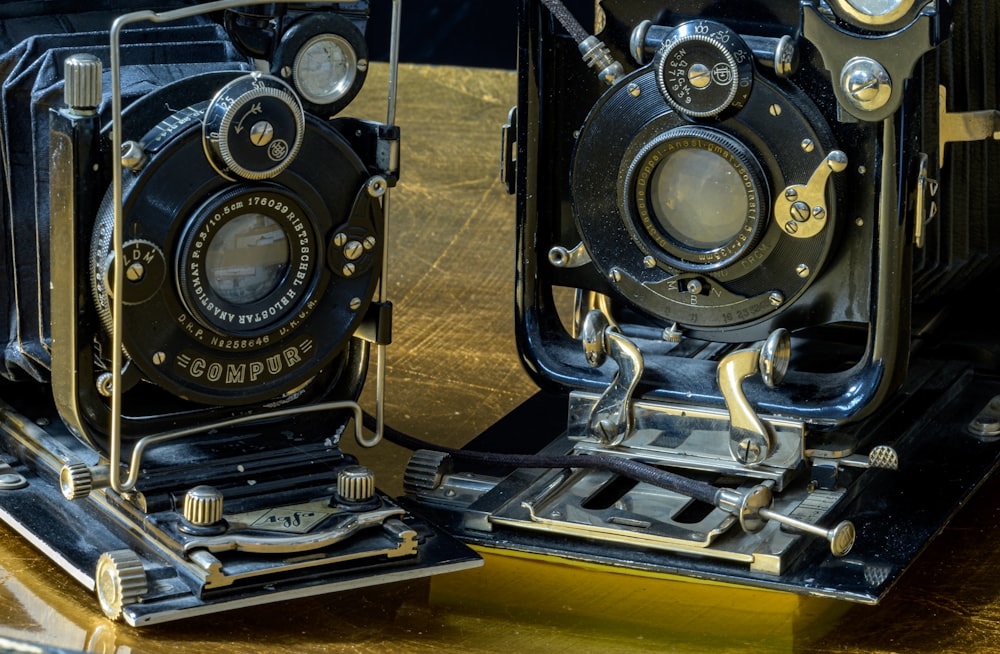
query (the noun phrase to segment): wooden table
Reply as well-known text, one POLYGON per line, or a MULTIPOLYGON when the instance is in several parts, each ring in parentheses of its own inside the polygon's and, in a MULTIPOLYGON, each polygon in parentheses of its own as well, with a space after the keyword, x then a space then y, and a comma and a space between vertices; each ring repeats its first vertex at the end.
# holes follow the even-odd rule
MULTIPOLYGON (((343 593, 214 615, 139 630, 104 620, 92 596, 10 530, 0 528, 0 635, 68 649, 110 653, 209 652, 461 652, 665 652, 990 652, 1000 650, 1000 478, 988 481, 880 606, 872 607, 791 595, 631 576, 505 556, 487 555, 485 567, 423 581, 343 593)), ((392 192, 388 291, 395 306, 393 344, 389 347, 386 416, 391 425, 412 435, 448 445, 462 445, 531 395, 535 389, 518 363, 512 336, 514 199, 498 183, 499 129, 516 97, 514 72, 405 65, 401 68, 398 115, 403 134, 402 183, 392 192)), ((400 477, 410 452, 385 442, 371 450, 349 447, 376 471, 380 487, 394 495, 401 493, 400 477)), ((364 93, 352 108, 356 114, 383 118, 386 68, 374 66, 364 93)), ((364 402, 369 409, 374 395, 368 388, 364 402)))

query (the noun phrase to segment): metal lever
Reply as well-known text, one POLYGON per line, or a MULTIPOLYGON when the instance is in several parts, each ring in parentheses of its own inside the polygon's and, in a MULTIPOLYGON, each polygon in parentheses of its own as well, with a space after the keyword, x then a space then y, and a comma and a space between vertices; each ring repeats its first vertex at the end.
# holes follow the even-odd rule
POLYGON ((850 455, 833 460, 838 464, 842 466, 858 468, 870 468, 892 470, 899 470, 899 456, 895 449, 887 445, 878 445, 871 449, 867 457, 859 455, 850 455))
POLYGON ((584 244, 580 242, 575 247, 570 250, 562 246, 555 246, 550 249, 548 255, 548 259, 553 266, 560 268, 574 268, 582 266, 590 262, 591 258, 584 244))
POLYGON ((826 190, 828 181, 831 175, 845 170, 848 162, 846 154, 839 150, 832 150, 817 167, 806 184, 789 185, 774 202, 774 214, 776 219, 788 235, 797 238, 810 238, 820 233, 827 224, 826 190))
POLYGON ((737 351, 725 357, 719 362, 717 374, 719 386, 730 415, 730 451, 735 460, 746 465, 755 465, 761 463, 771 454, 775 439, 769 427, 759 419, 743 392, 742 381, 752 375, 759 373, 770 388, 776 386, 785 374, 790 356, 790 335, 786 329, 778 329, 771 334, 761 347, 737 351))
POLYGON ((839 476, 844 468, 899 470, 899 456, 895 449, 888 445, 880 445, 871 449, 868 455, 852 454, 841 456, 812 456, 812 476, 811 487, 816 488, 832 489, 837 487, 839 483, 839 476))
POLYGON ((593 407, 588 420, 588 431, 604 445, 616 446, 622 443, 634 430, 634 416, 631 398, 645 367, 640 350, 614 326, 610 324, 607 318, 601 311, 593 310, 584 317, 581 333, 587 363, 594 368, 601 366, 609 355, 619 367, 613 380, 593 407))
POLYGON ((747 533, 753 534, 762 530, 768 520, 773 520, 795 530, 822 537, 828 541, 831 553, 838 557, 846 555, 853 547, 856 537, 856 529, 850 521, 843 521, 830 530, 771 510, 773 498, 769 487, 762 485, 757 485, 744 492, 732 489, 720 489, 716 496, 716 506, 738 517, 742 529, 747 533))

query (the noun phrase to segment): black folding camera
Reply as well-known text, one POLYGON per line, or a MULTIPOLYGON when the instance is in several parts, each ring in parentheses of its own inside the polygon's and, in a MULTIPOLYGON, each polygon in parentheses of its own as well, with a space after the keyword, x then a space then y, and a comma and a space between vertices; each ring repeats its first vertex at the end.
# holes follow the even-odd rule
POLYGON ((519 3, 519 98, 505 132, 504 177, 517 198, 517 340, 524 364, 543 392, 483 434, 466 449, 515 452, 504 467, 467 464, 465 457, 418 452, 407 473, 408 495, 465 540, 490 548, 527 551, 590 562, 876 603, 998 462, 1000 427, 997 332, 984 310, 997 302, 1000 188, 995 182, 999 137, 997 42, 1000 8, 983 0, 706 0, 569 2, 525 0, 519 3))
MULTIPOLYGON (((289 3, 97 0, 83 9, 71 2, 9 3, 0 8, 4 236, 0 250, 4 328, 0 479, 1 517, 97 594, 105 614, 137 626, 236 607, 418 577, 479 564, 477 554, 412 516, 375 488, 372 471, 339 449, 340 437, 351 428, 361 444, 372 445, 380 435, 365 436, 358 401, 371 347, 381 350, 390 340, 390 306, 379 286, 385 257, 386 194, 398 177, 399 133, 394 124, 396 45, 392 46, 386 124, 343 114, 366 78, 368 2, 289 3)), ((391 9, 393 43, 399 43, 399 0, 391 9)))

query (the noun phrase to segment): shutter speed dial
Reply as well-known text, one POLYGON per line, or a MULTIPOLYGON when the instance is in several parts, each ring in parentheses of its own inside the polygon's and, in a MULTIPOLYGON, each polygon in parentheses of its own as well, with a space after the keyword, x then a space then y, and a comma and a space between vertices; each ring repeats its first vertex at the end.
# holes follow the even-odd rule
POLYGON ((204 117, 203 134, 206 153, 211 164, 224 177, 231 180, 239 178, 249 180, 269 179, 278 175, 291 163, 300 148, 305 128, 303 108, 295 92, 279 78, 261 73, 254 73, 237 78, 223 87, 211 101, 204 117))
POLYGON ((694 118, 724 118, 742 108, 749 97, 753 81, 753 53, 740 36, 726 26, 710 21, 698 20, 681 24, 667 37, 657 51, 652 63, 660 92, 671 106, 681 114, 694 118))

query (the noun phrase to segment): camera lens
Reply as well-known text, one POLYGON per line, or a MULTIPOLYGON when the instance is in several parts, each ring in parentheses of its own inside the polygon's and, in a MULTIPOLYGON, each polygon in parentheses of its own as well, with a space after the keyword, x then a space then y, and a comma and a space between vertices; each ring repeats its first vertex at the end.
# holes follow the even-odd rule
POLYGON ((222 300, 238 305, 252 303, 264 298, 276 288, 287 273, 289 265, 289 249, 286 235, 277 222, 260 213, 248 213, 233 219, 220 228, 208 245, 205 266, 207 283, 222 300))
POLYGON ((249 187, 223 194, 206 202, 187 223, 181 241, 177 263, 178 286, 187 309, 204 325, 222 335, 261 333, 283 323, 298 310, 308 293, 317 265, 318 244, 302 204, 286 192, 271 187, 249 187))
POLYGON ((754 246, 759 239, 764 223, 760 210, 766 203, 767 190, 758 163, 745 145, 723 133, 711 129, 677 128, 656 137, 637 154, 629 170, 627 186, 631 191, 635 219, 640 226, 641 241, 653 240, 665 264, 684 270, 711 270, 728 265, 754 246))
POLYGON ((747 210, 747 199, 736 171, 722 156, 705 150, 681 150, 670 156, 658 166, 652 176, 649 188, 649 202, 654 218, 663 230, 688 247, 694 249, 716 249, 730 242, 742 228, 747 210))

